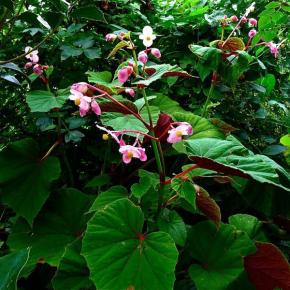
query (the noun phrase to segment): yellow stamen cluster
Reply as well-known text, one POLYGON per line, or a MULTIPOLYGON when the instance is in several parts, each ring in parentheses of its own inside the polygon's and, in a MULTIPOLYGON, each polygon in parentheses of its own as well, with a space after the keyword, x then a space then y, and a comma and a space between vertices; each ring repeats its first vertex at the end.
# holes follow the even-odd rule
POLYGON ((183 135, 182 131, 176 131, 175 133, 177 137, 182 137, 183 135))
POLYGON ((74 103, 76 104, 74 105, 78 105, 76 106, 80 105, 81 101, 79 98, 77 99, 75 99, 74 103))
POLYGON ((103 140, 106 141, 109 139, 109 135, 107 134, 103 134, 102 137, 103 140))
POLYGON ((133 152, 129 151, 127 153, 127 157, 130 158, 134 157, 133 156, 133 152))

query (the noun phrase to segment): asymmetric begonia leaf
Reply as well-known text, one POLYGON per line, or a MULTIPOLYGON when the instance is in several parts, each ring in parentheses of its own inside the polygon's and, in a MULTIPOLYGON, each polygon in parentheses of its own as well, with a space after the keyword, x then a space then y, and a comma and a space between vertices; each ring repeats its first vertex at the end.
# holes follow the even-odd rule
POLYGON ((52 283, 55 290, 62 290, 67 289, 71 290, 90 289, 94 289, 93 283, 89 279, 89 271, 84 257, 80 255, 81 248, 82 242, 81 244, 81 239, 76 240, 66 247, 64 254, 60 261, 57 271, 52 283))
POLYGON ((29 272, 35 265, 39 261, 43 261, 53 266, 58 266, 64 252, 66 246, 82 235, 82 234, 86 227, 86 223, 90 216, 86 213, 90 207, 93 199, 89 196, 82 193, 75 189, 63 189, 51 197, 46 204, 35 220, 32 228, 22 219, 18 219, 12 229, 8 240, 8 244, 11 249, 21 249, 28 246, 32 247, 29 260, 27 266, 26 272, 29 272))
POLYGON ((41 155, 37 143, 32 139, 27 138, 12 143, 0 152, 0 183, 2 187, 2 191, 0 198, 3 202, 7 204, 15 211, 18 216, 22 216, 31 224, 48 197, 50 192, 49 187, 50 183, 58 178, 60 175, 61 170, 59 160, 55 157, 49 157, 41 161, 41 155))
POLYGON ((250 280, 255 286, 257 290, 272 290, 278 288, 278 287, 284 290, 290 289, 290 266, 287 260, 279 249, 274 245, 270 243, 266 243, 256 242, 257 252, 246 257, 245 258, 245 268, 248 274, 250 280))
POLYGON ((188 244, 192 258, 193 258, 199 262, 198 264, 192 264, 189 270, 189 275, 195 283, 198 290, 223 290, 236 279, 237 279, 244 269, 243 264, 243 256, 254 253, 256 249, 254 244, 245 233, 237 231, 233 226, 225 224, 220 225, 219 229, 210 221, 205 221, 193 226, 189 233, 188 244))
POLYGON ((0 289, 4 290, 13 290, 17 289, 17 281, 20 276, 19 276, 23 268, 27 262, 28 261, 30 249, 28 247, 27 249, 23 249, 12 253, 2 257, 0 257, 0 289))
POLYGON ((97 211, 93 218, 89 221, 87 230, 84 237, 82 253, 87 261, 90 272, 90 278, 95 283, 97 290, 121 290, 125 289, 146 290, 159 289, 168 290, 172 289, 175 278, 174 274, 174 270, 177 260, 177 250, 172 239, 167 233, 161 232, 155 232, 147 234, 142 234, 142 229, 144 221, 144 217, 140 208, 127 199, 120 199, 106 206, 103 210, 97 211))

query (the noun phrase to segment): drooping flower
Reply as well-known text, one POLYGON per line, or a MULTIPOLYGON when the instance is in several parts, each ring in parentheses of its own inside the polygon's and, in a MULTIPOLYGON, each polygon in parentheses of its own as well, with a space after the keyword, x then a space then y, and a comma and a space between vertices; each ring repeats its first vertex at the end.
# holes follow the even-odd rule
POLYGON ((70 90, 71 94, 69 97, 70 100, 74 101, 75 105, 79 106, 80 116, 82 117, 86 115, 89 112, 90 108, 91 98, 87 96, 85 96, 80 92, 76 90, 72 89, 70 90))
POLYGON ((248 21, 250 25, 256 27, 257 25, 257 20, 253 18, 250 18, 248 21))
POLYGON ((189 123, 185 122, 180 122, 178 126, 168 131, 169 135, 167 139, 167 142, 170 143, 176 143, 182 141, 182 136, 191 135, 192 135, 193 132, 192 127, 189 123))
POLYGON ((233 22, 238 22, 238 17, 235 15, 234 15, 230 17, 230 20, 233 22))
POLYGON ((148 59, 148 56, 146 52, 144 51, 140 51, 142 52, 139 52, 138 56, 138 60, 144 64, 147 63, 148 59))
POLYGON ((152 48, 151 50, 151 54, 157 58, 160 58, 161 57, 161 53, 159 49, 155 48, 152 48))
POLYGON ((136 96, 135 95, 135 91, 131 88, 127 88, 126 90, 125 88, 125 93, 128 94, 132 97, 136 96))
POLYGON ((110 33, 105 36, 105 40, 108 42, 113 42, 117 37, 118 36, 112 33, 110 33))
POLYGON ((123 68, 118 71, 118 81, 121 83, 125 83, 128 79, 132 73, 133 71, 133 67, 129 66, 127 66, 123 68))
POLYGON ((91 104, 91 108, 93 112, 97 115, 101 115, 101 109, 99 105, 95 100, 96 99, 92 99, 91 104))
POLYGON ((270 41, 267 45, 270 49, 271 53, 273 54, 275 58, 277 57, 279 52, 277 44, 275 44, 275 43, 271 41, 271 43, 270 41))
POLYGON ((40 64, 36 64, 35 66, 34 64, 33 71, 34 73, 38 75, 42 75, 43 73, 43 69, 41 65, 40 64))
POLYGON ((142 41, 143 39, 143 43, 145 47, 149 47, 152 46, 153 42, 156 38, 156 35, 153 34, 153 30, 150 26, 146 26, 143 28, 143 32, 139 37, 142 41))
POLYGON ((139 157, 140 161, 146 161, 147 160, 147 156, 145 150, 145 148, 139 147, 138 148, 138 149, 140 153, 140 159, 139 157))
POLYGON ((248 34, 249 38, 253 38, 257 33, 258 32, 254 29, 251 29, 248 34))
POLYGON ((25 57, 31 61, 31 62, 35 64, 39 61, 38 50, 34 50, 32 51, 31 52, 32 48, 28 46, 26 47, 25 48, 25 53, 28 53, 25 57))
POLYGON ((119 151, 122 155, 122 158, 123 162, 127 164, 131 162, 132 158, 135 158, 140 159, 141 157, 141 153, 139 149, 139 148, 136 147, 131 145, 122 145, 121 147, 120 145, 119 151))

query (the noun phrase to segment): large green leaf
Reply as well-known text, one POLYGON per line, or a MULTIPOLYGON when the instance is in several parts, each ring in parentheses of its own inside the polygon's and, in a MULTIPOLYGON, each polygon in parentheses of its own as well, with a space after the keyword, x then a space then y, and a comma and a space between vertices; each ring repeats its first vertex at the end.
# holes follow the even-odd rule
POLYGON ((66 101, 68 97, 68 96, 56 96, 50 92, 46 91, 32 91, 27 94, 26 100, 31 110, 31 112, 47 112, 55 108, 61 108, 66 101))
POLYGON ((181 113, 178 109, 178 112, 173 113, 173 117, 175 121, 186 122, 190 123, 192 125, 193 131, 193 135, 187 138, 192 139, 196 139, 209 137, 210 138, 218 138, 223 139, 225 136, 221 130, 210 121, 205 118, 193 114, 188 112, 189 113, 181 113))
POLYGON ((83 248, 82 253, 86 258, 91 274, 91 278, 98 290, 122 290, 127 289, 144 290, 161 289, 168 290, 173 288, 174 278, 174 270, 177 260, 177 250, 172 239, 167 233, 159 232, 150 233, 146 235, 142 233, 144 218, 143 214, 140 208, 127 199, 120 199, 110 204, 105 208, 97 212, 93 218, 89 221, 88 226, 83 242, 83 248))
POLYGON ((86 227, 86 223, 90 216, 90 215, 85 214, 90 207, 92 200, 92 198, 74 189, 64 189, 51 197, 35 220, 32 228, 22 219, 18 219, 13 227, 10 236, 9 234, 8 244, 11 249, 21 249, 28 246, 32 246, 29 262, 28 261, 26 272, 29 272, 39 260, 41 260, 53 266, 58 266, 61 259, 64 253, 65 247, 76 239, 81 236, 86 227))
POLYGON ((256 249, 253 243, 245 233, 237 231, 232 225, 222 224, 218 230, 215 224, 210 221, 205 221, 193 226, 189 233, 188 244, 193 258, 199 262, 198 264, 192 264, 189 270, 189 275, 195 283, 198 290, 223 290, 236 279, 237 279, 244 269, 243 264, 243 256, 254 253, 256 249))
POLYGON ((0 152, 0 182, 2 189, 0 199, 14 210, 18 216, 22 216, 31 224, 48 197, 50 193, 49 187, 51 182, 57 179, 60 175, 61 170, 59 160, 55 157, 49 157, 42 161, 37 143, 34 140, 26 138, 10 144, 10 145, 0 152))
POLYGON ((72 16, 78 18, 84 18, 89 20, 106 22, 103 12, 98 8, 95 6, 83 6, 85 7, 80 7, 73 11, 72 16))
POLYGON ((81 247, 81 241, 82 240, 78 239, 66 247, 64 254, 61 260, 55 276, 53 280, 53 286, 55 290, 61 290, 68 289, 72 290, 87 289, 93 289, 94 287, 92 283, 89 279, 89 271, 85 259, 80 255, 81 247))
POLYGON ((29 256, 30 249, 29 248, 27 249, 23 249, 17 252, 12 253, 8 255, 1 257, 0 258, 0 289, 4 290, 13 290, 17 289, 17 281, 22 270, 26 263, 27 263, 29 256))

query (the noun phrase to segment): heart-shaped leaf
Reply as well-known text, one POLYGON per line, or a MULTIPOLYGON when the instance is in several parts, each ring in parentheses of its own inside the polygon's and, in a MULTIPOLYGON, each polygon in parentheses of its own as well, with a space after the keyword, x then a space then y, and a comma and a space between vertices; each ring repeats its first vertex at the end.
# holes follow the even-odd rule
POLYGON ((120 199, 110 204, 102 210, 98 211, 90 221, 83 241, 83 248, 82 253, 87 261, 91 273, 90 277, 95 284, 97 289, 101 290, 116 289, 141 289, 145 290, 160 289, 169 290, 173 288, 174 278, 174 270, 177 260, 177 250, 172 239, 167 233, 161 232, 156 232, 144 235, 142 232, 144 217, 140 208, 127 199, 120 199))
POLYGON ((189 270, 189 275, 195 283, 198 290, 223 290, 236 279, 237 279, 244 269, 242 256, 255 252, 256 249, 253 243, 245 233, 237 231, 233 226, 225 224, 221 224, 219 229, 210 221, 205 221, 193 226, 189 234, 188 243, 193 258, 199 262, 199 264, 192 264, 189 270))
POLYGON ((33 140, 28 138, 12 143, 0 153, 0 184, 2 185, 1 200, 12 208, 18 216, 22 216, 31 224, 48 197, 50 192, 49 187, 51 182, 57 179, 60 175, 61 170, 59 160, 55 157, 49 157, 42 161, 37 143, 33 140))

